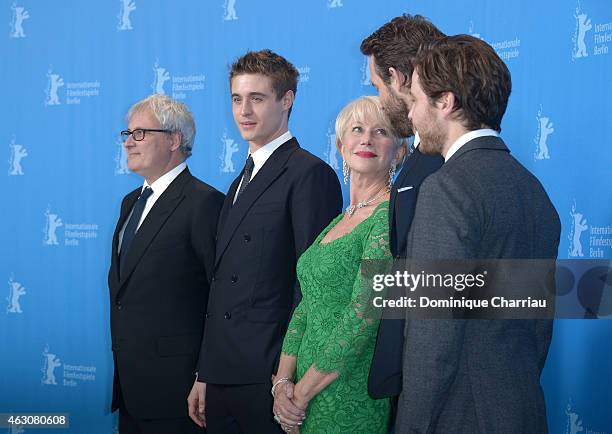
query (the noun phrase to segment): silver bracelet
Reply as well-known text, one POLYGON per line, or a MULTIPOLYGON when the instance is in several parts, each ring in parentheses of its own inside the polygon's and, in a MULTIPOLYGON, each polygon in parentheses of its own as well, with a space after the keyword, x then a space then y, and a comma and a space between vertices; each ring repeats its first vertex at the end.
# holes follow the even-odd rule
POLYGON ((275 398, 275 390, 277 386, 284 383, 289 383, 293 380, 287 377, 283 377, 275 381, 272 386, 271 391, 273 398, 275 398))

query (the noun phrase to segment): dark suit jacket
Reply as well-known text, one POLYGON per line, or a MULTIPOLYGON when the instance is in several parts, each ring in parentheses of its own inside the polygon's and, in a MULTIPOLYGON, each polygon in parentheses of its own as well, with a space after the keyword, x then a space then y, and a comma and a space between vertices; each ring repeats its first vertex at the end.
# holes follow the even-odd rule
POLYGON ((108 278, 110 297, 111 334, 115 368, 112 410, 117 409, 121 392, 127 410, 134 416, 140 418, 173 418, 187 416, 186 398, 192 386, 204 321, 204 316, 214 258, 214 239, 218 218, 224 195, 196 178, 185 168, 158 199, 142 223, 133 240, 120 279, 118 271, 118 235, 139 195, 142 188, 136 189, 123 199, 120 217, 113 236, 111 265, 108 278))
POLYGON ((216 257, 204 332, 198 365, 200 380, 217 384, 251 384, 269 382, 278 360, 282 342, 292 310, 299 298, 295 266, 299 257, 328 223, 339 214, 342 204, 341 190, 336 174, 326 163, 301 148, 296 139, 291 139, 279 147, 269 158, 232 207, 232 202, 243 173, 232 183, 222 209, 217 237, 216 257))
MULTIPOLYGON (((544 320, 406 320, 403 389, 399 402, 397 433, 546 433, 547 429, 545 406, 540 376, 547 354, 552 333, 552 321, 544 320)), ((501 138, 481 137, 464 144, 437 172, 426 179, 421 187, 408 243, 408 257, 423 259, 443 259, 556 258, 560 233, 560 221, 556 211, 539 181, 512 157, 501 138)))
MULTIPOLYGON (((389 210, 390 245, 393 256, 397 259, 406 257, 406 248, 408 232, 412 222, 417 197, 421 184, 425 178, 438 169, 444 161, 442 157, 422 154, 417 147, 404 163, 402 169, 391 190, 389 210)), ((380 398, 396 396, 401 392, 402 382, 402 369, 404 320, 387 320, 383 319, 380 324, 368 382, 368 392, 374 398, 380 398)))

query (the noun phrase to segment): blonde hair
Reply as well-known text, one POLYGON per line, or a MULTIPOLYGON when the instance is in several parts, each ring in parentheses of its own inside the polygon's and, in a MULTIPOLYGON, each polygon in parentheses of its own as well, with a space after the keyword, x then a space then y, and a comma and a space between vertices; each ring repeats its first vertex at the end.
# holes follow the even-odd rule
MULTIPOLYGON (((390 133, 388 134, 393 140, 394 147, 396 151, 400 148, 407 146, 406 140, 400 137, 391 124, 382 107, 379 96, 364 96, 352 101, 343 108, 338 115, 335 123, 336 145, 339 150, 342 143, 342 138, 347 129, 352 122, 356 122, 365 123, 366 120, 373 119, 390 133)), ((398 165, 402 162, 397 162, 398 165)))

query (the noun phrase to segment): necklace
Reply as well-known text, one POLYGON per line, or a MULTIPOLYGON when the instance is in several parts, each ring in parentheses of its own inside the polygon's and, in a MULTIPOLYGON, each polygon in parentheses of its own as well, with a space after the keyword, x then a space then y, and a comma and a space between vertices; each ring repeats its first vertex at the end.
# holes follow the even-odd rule
POLYGON ((364 207, 367 206, 373 202, 385 193, 389 191, 388 190, 387 186, 385 186, 374 196, 369 198, 364 201, 356 203, 358 204, 348 206, 345 210, 345 215, 346 213, 349 217, 350 219, 356 210, 364 207))

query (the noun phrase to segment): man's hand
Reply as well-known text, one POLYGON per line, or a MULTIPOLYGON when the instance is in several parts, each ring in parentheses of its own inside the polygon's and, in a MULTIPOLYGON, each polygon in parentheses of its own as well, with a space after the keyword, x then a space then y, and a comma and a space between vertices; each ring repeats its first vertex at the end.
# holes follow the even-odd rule
POLYGON ((199 427, 206 427, 205 406, 206 383, 200 382, 196 380, 187 399, 189 416, 199 427))

